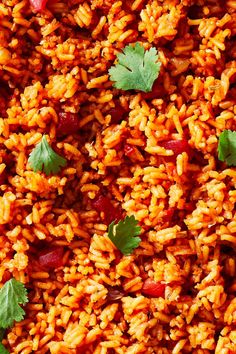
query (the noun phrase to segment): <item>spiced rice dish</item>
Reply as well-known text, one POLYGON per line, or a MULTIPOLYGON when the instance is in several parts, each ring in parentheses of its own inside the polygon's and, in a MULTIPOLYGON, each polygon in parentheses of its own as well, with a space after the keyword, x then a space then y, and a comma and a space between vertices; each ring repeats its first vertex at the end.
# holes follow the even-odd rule
POLYGON ((236 69, 236 0, 0 0, 0 354, 152 354, 232 354, 236 353, 236 69))

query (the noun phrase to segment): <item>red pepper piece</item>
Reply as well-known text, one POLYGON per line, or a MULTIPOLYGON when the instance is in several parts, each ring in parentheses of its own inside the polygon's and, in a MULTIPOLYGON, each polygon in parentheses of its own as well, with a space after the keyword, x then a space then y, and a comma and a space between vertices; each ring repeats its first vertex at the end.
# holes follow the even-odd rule
POLYGON ((121 212, 120 208, 115 208, 111 202, 109 198, 102 195, 99 195, 93 202, 92 204, 95 210, 99 212, 103 212, 104 213, 104 217, 105 223, 109 225, 112 221, 116 221, 117 222, 122 219, 122 210, 121 212))
POLYGON ((0 185, 7 183, 6 182, 7 176, 6 169, 4 169, 2 173, 0 175, 0 185))
POLYGON ((47 268, 51 269, 53 268, 57 268, 63 265, 63 258, 64 248, 60 246, 53 246, 46 249, 44 250, 39 253, 39 258, 38 258, 40 266, 44 267, 42 268, 47 268))
POLYGON ((109 113, 111 116, 111 122, 112 124, 116 124, 120 123, 123 118, 124 114, 125 116, 126 111, 121 105, 118 100, 116 101, 115 102, 115 107, 110 109, 109 113))
POLYGON ((30 3, 34 9, 34 10, 39 12, 45 9, 46 4, 48 0, 30 0, 30 3))
POLYGON ((166 160, 164 161, 169 161, 174 162, 176 159, 177 155, 182 154, 180 153, 186 152, 189 157, 191 158, 193 153, 191 148, 189 145, 187 140, 185 139, 181 140, 174 140, 164 141, 160 143, 160 146, 164 147, 166 149, 171 150, 173 151, 173 155, 169 156, 164 156, 162 157, 166 160))
POLYGON ((59 118, 57 126, 57 134, 60 136, 74 134, 78 131, 79 127, 79 120, 78 115, 77 113, 63 112, 59 112, 58 116, 59 118))
POLYGON ((164 297, 165 288, 165 284, 159 283, 161 282, 156 282, 153 280, 149 278, 144 282, 142 289, 142 294, 147 295, 153 297, 164 297))
POLYGON ((156 99, 164 96, 163 95, 163 94, 165 91, 163 87, 163 86, 160 85, 157 80, 156 80, 153 85, 152 90, 151 92, 143 93, 142 92, 142 97, 145 99, 150 99, 148 100, 156 99))

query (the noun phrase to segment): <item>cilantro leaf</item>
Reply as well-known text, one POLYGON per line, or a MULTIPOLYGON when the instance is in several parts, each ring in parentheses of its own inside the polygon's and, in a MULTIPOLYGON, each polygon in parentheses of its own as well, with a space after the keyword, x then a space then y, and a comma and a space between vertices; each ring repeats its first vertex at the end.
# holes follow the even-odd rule
POLYGON ((42 138, 41 142, 39 142, 30 154, 28 161, 30 165, 33 169, 35 172, 40 171, 42 171, 46 173, 46 175, 50 175, 52 173, 57 174, 60 170, 62 166, 63 168, 66 164, 66 159, 54 152, 54 151, 48 143, 45 134, 42 138))
POLYGON ((6 349, 2 343, 0 343, 0 354, 10 354, 8 350, 6 349))
POLYGON ((236 131, 226 130, 225 130, 220 134, 219 138, 218 149, 218 157, 220 161, 222 161, 226 162, 228 166, 236 166, 236 131))
POLYGON ((141 231, 141 227, 137 226, 138 222, 135 220, 134 216, 128 216, 123 220, 119 221, 116 225, 114 220, 109 226, 108 229, 108 236, 113 243, 124 255, 128 255, 132 253, 134 249, 138 247, 141 241, 141 239, 136 236, 140 235, 141 231))
POLYGON ((28 302, 27 291, 22 283, 12 278, 4 284, 4 285, 0 290, 0 327, 4 329, 12 326, 14 321, 20 322, 24 318, 25 312, 20 306, 20 304, 24 305, 28 302))
POLYGON ((161 64, 158 60, 158 56, 156 48, 153 47, 146 51, 144 49, 138 42, 133 46, 131 45, 127 46, 123 49, 123 53, 119 53, 117 56, 118 60, 118 63, 110 68, 109 73, 111 80, 114 81, 114 87, 125 90, 129 90, 133 89, 142 91, 147 92, 151 92, 153 84, 159 74, 161 64))

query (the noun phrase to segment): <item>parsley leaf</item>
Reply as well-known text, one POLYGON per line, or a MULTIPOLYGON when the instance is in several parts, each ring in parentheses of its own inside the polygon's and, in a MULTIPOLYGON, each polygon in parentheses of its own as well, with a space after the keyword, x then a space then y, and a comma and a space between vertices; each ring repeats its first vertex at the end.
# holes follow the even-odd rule
POLYGON ((54 151, 48 143, 45 134, 42 138, 41 142, 39 142, 30 154, 28 161, 30 165, 33 169, 35 172, 40 171, 42 171, 46 173, 46 175, 50 175, 52 173, 57 174, 60 170, 62 166, 63 168, 66 164, 66 159, 54 152, 54 151))
POLYGON ((119 221, 116 225, 114 220, 109 226, 108 229, 108 236, 113 243, 124 255, 128 255, 132 253, 134 249, 138 247, 141 241, 141 239, 136 236, 140 235, 141 231, 141 227, 137 226, 138 222, 135 220, 134 216, 128 216, 123 220, 119 221))
POLYGON ((0 343, 0 354, 9 354, 9 351, 6 349, 2 343, 0 343))
POLYGON ((220 161, 222 161, 226 162, 228 166, 236 166, 236 131, 226 130, 225 130, 220 134, 219 138, 218 149, 218 157, 220 161))
POLYGON ((24 305, 28 302, 27 291, 22 283, 12 278, 4 284, 4 285, 0 290, 0 327, 4 329, 12 326, 14 321, 20 322, 24 318, 25 312, 20 306, 20 304, 24 305))
POLYGON ((127 46, 123 49, 123 53, 119 53, 117 56, 119 62, 114 66, 110 68, 109 73, 111 80, 114 81, 114 87, 125 90, 132 90, 130 89, 140 90, 146 92, 151 92, 153 84, 155 80, 159 74, 161 64, 158 60, 158 56, 156 48, 153 47, 146 51, 144 49, 138 42, 133 46, 131 45, 127 46))

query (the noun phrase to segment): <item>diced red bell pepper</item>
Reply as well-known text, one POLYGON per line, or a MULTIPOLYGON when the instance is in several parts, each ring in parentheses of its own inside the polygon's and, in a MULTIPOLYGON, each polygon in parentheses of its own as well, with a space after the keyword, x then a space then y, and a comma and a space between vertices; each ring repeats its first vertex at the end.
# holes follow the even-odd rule
POLYGON ((58 117, 59 117, 57 127, 57 132, 58 136, 60 136, 74 134, 78 131, 79 127, 79 120, 78 115, 77 113, 63 112, 59 112, 58 117))
POLYGON ((161 282, 156 282, 153 280, 149 278, 147 279, 146 279, 143 285, 142 290, 142 294, 153 297, 164 297, 165 288, 165 284, 159 283, 161 282))
POLYGON ((164 222, 168 222, 171 221, 172 218, 175 210, 175 208, 171 207, 169 208, 168 209, 164 211, 163 217, 162 217, 164 222))
POLYGON ((125 109, 122 107, 118 100, 116 101, 115 102, 115 107, 110 109, 110 111, 108 112, 111 116, 111 122, 112 124, 116 124, 120 123, 123 118, 125 113, 126 113, 125 109))
POLYGON ((189 145, 187 140, 185 139, 181 139, 183 140, 174 140, 164 141, 160 143, 160 146, 164 147, 166 149, 171 150, 173 151, 173 155, 169 156, 164 156, 165 161, 175 161, 177 156, 178 155, 184 152, 186 152, 189 157, 191 158, 193 153, 191 148, 189 145))
POLYGON ((34 10, 39 12, 45 9, 46 4, 48 0, 30 0, 30 3, 34 9, 34 10))
POLYGON ((39 257, 38 258, 40 266, 41 266, 46 269, 49 268, 47 269, 57 268, 63 265, 63 258, 64 248, 60 246, 53 246, 46 249, 44 250, 39 253, 39 257))
POLYGON ((151 92, 142 93, 142 97, 145 99, 149 100, 156 99, 162 97, 163 97, 163 93, 165 93, 164 87, 159 84, 158 80, 156 80, 153 85, 152 90, 151 92))
POLYGON ((7 176, 6 169, 4 169, 2 173, 0 175, 0 185, 4 184, 6 182, 7 176))
POLYGON ((96 198, 95 198, 92 204, 95 210, 99 212, 103 212, 104 213, 104 217, 105 223, 109 225, 112 221, 118 221, 122 219, 122 210, 121 212, 120 208, 115 208, 111 202, 109 198, 102 195, 100 195, 96 198))

